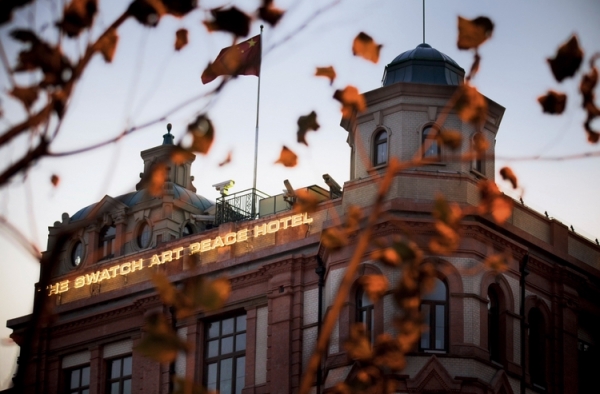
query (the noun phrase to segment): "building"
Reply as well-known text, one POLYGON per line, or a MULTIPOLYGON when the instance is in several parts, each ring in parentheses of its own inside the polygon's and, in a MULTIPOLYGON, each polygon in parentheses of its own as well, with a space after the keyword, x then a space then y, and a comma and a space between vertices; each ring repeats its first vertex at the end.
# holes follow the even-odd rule
MULTIPOLYGON (((214 204, 195 193, 190 173, 194 155, 178 156, 177 164, 172 162, 173 137, 167 132, 162 145, 143 151, 144 169, 136 191, 116 198, 108 196, 51 227, 47 253, 56 263, 51 279, 46 292, 54 308, 54 319, 45 323, 33 342, 23 340, 30 315, 8 321, 22 349, 31 348, 23 392, 112 393, 168 393, 173 371, 224 393, 296 393, 316 340, 321 318, 331 305, 353 249, 328 250, 320 243, 323 230, 336 226, 354 205, 368 210, 375 197, 379 174, 384 172, 392 156, 408 161, 418 151, 432 163, 398 173, 394 178, 373 238, 386 239, 402 231, 394 224, 400 220, 409 229, 436 270, 434 291, 421 300, 420 307, 429 330, 424 330, 402 373, 393 375, 399 393, 520 393, 523 385, 527 393, 588 393, 598 366, 600 299, 600 247, 575 233, 559 222, 516 202, 511 216, 502 227, 486 215, 470 214, 461 221, 462 238, 455 253, 449 257, 428 253, 428 240, 434 233, 433 204, 439 192, 462 207, 478 206, 478 181, 495 177, 492 142, 485 157, 471 162, 448 160, 450 152, 431 138, 434 122, 464 77, 464 70, 450 58, 424 43, 402 54, 385 68, 383 86, 364 94, 369 108, 351 121, 342 121, 352 150, 350 176, 342 191, 329 179, 330 191, 314 185, 305 189, 320 202, 313 213, 290 211, 290 196, 265 196, 254 191, 227 196, 228 183, 218 185, 223 193, 214 204), (195 310, 191 318, 177 319, 159 297, 149 274, 162 271, 173 283, 182 283, 190 278, 228 276, 232 292, 223 308, 216 311, 195 310), (162 314, 193 347, 187 355, 181 353, 172 365, 159 364, 132 351, 145 335, 144 319, 155 313, 162 314), (506 252, 507 271, 499 273, 481 266, 487 255, 506 252), (162 164, 167 178, 159 196, 152 197, 150 175, 162 164)), ((357 281, 340 315, 322 363, 323 377, 313 390, 323 393, 352 376, 357 364, 343 348, 353 322, 363 322, 372 336, 394 331, 393 318, 398 312, 391 294, 372 304, 357 281)), ((482 131, 487 141, 495 141, 505 109, 488 98, 488 116, 482 131)), ((478 133, 451 112, 443 125, 462 134, 461 152, 467 152, 478 133)), ((359 272, 383 274, 394 284, 400 272, 372 259, 370 252, 363 259, 359 272)))

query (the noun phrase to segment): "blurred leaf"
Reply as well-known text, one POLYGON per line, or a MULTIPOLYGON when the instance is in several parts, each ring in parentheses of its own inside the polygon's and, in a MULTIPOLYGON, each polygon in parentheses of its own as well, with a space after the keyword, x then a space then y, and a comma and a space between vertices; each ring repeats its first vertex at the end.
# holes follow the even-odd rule
POLYGON ((336 90, 333 97, 337 100, 342 103, 342 114, 344 118, 349 118, 355 113, 364 111, 366 108, 366 103, 363 95, 360 94, 357 89, 353 86, 348 86, 343 90, 336 90))
POLYGON ((175 305, 176 300, 177 296, 177 291, 176 289, 166 275, 162 272, 158 271, 158 272, 153 273, 151 278, 163 303, 166 305, 171 306, 175 305))
POLYGON ((295 153, 285 146, 283 146, 279 158, 275 163, 280 163, 286 167, 293 167, 297 165, 297 156, 295 153))
POLYGON ((390 247, 387 247, 382 249, 377 249, 371 253, 371 257, 373 260, 377 260, 387 265, 392 266, 398 266, 401 262, 400 257, 394 248, 390 247))
POLYGON ((117 33, 116 29, 112 28, 113 29, 108 30, 104 36, 96 43, 94 49, 100 52, 107 63, 111 63, 115 53, 119 37, 117 33))
POLYGON ((346 233, 338 228, 337 227, 327 228, 328 229, 323 230, 321 237, 321 242, 326 249, 334 250, 338 250, 344 246, 348 245, 349 241, 346 233))
POLYGON ((373 355, 373 351, 369 340, 366 334, 365 324, 361 323, 356 323, 351 326, 349 338, 344 343, 344 349, 347 351, 350 358, 355 360, 366 361, 371 359, 373 355))
POLYGON ((232 159, 232 153, 233 152, 229 151, 226 157, 223 161, 219 163, 219 167, 222 167, 230 163, 232 159))
POLYGON ((295 202, 292 210, 296 213, 307 213, 316 212, 319 201, 315 195, 304 189, 299 190, 295 191, 295 202))
POLYGON ((185 29, 181 29, 177 30, 176 35, 175 50, 178 51, 180 50, 187 45, 188 41, 188 31, 185 29))
POLYGON ((471 49, 476 49, 491 36, 494 28, 493 22, 488 17, 478 17, 472 20, 468 20, 460 16, 458 18, 458 38, 457 45, 460 50, 471 49))
POLYGON ((154 27, 158 24, 160 19, 167 11, 167 10, 162 0, 134 0, 129 6, 127 11, 129 15, 133 16, 137 21, 146 26, 154 27))
POLYGON ((59 185, 60 181, 60 179, 58 175, 54 174, 52 174, 51 178, 51 182, 54 187, 57 187, 59 185))
POLYGON ((483 125, 485 123, 487 115, 487 104, 485 98, 479 93, 475 87, 467 84, 463 84, 458 89, 458 96, 456 102, 455 100, 454 108, 457 112, 461 120, 479 126, 483 125))
POLYGON ((279 21, 283 15, 284 11, 277 8, 273 5, 273 0, 263 0, 262 5, 258 10, 260 19, 264 20, 272 26, 275 26, 279 21))
POLYGON ((595 103, 595 95, 594 90, 598 81, 598 71, 595 65, 595 61, 600 58, 600 54, 596 53, 590 60, 590 72, 583 76, 580 85, 580 91, 583 97, 582 107, 587 111, 587 117, 584 123, 584 128, 587 133, 589 143, 597 143, 600 139, 600 133, 597 131, 592 129, 591 125, 593 120, 600 115, 600 108, 597 107, 595 103))
POLYGON ((459 205, 455 203, 449 203, 442 194, 436 195, 436 197, 432 214, 435 218, 441 221, 451 227, 457 228, 463 215, 462 211, 459 205))
POLYGON ((193 139, 190 150, 203 154, 207 154, 214 140, 214 129, 212 123, 208 117, 202 114, 197 117, 193 122, 189 124, 187 130, 193 139))
POLYGON ((201 385, 196 383, 192 380, 189 380, 175 375, 174 379, 175 385, 174 390, 171 394, 214 394, 214 391, 209 391, 201 385))
POLYGON ((559 47, 554 58, 548 58, 547 60, 550 66, 555 79, 559 82, 566 78, 574 75, 579 68, 583 59, 583 51, 580 49, 577 38, 574 34, 568 41, 559 47))
POLYGON ((248 35, 250 27, 251 18, 247 15, 235 7, 224 10, 220 8, 212 9, 211 12, 214 20, 210 21, 205 21, 203 22, 209 32, 220 31, 230 32, 239 37, 244 37, 248 35))
POLYGON ((562 114, 565 110, 567 98, 566 94, 561 93, 551 90, 544 96, 538 97, 538 101, 541 105, 544 113, 555 114, 562 114))
POLYGON ((510 255, 506 253, 502 253, 500 254, 496 254, 486 257, 483 264, 490 269, 499 272, 499 273, 507 271, 510 255))
POLYGON ((210 311, 222 308, 231 293, 231 286, 229 280, 225 278, 218 278, 214 280, 211 280, 200 277, 191 279, 185 282, 184 294, 192 300, 193 305, 210 311))
MULTIPOLYGON (((406 365, 406 359, 403 351, 397 339, 386 333, 378 335, 374 348, 375 353, 373 359, 374 364, 381 368, 388 368, 394 371, 400 371, 404 369, 406 365)), ((391 392, 397 392, 395 390, 391 392)))
POLYGON ((477 132, 473 137, 473 141, 472 139, 473 144, 472 149, 479 155, 484 155, 486 151, 487 151, 489 147, 489 143, 482 132, 477 132))
POLYGON ((12 12, 17 8, 22 7, 32 2, 32 0, 3 0, 0 9, 0 25, 6 23, 12 19, 12 12))
POLYGON ((197 6, 197 0, 161 0, 164 5, 167 13, 176 17, 180 17, 184 16, 195 9, 197 6))
POLYGON ((500 171, 500 174, 504 180, 507 180, 511 182, 513 189, 517 189, 517 178, 511 168, 507 167, 503 167, 500 171))
POLYGON ((358 230, 361 221, 363 217, 363 213, 361 208, 355 205, 350 205, 346 211, 346 222, 345 224, 347 231, 354 231, 358 230))
POLYGON ((297 141, 304 144, 308 146, 305 137, 307 132, 311 130, 316 131, 318 130, 320 126, 317 121, 317 115, 315 111, 313 111, 309 114, 304 116, 300 116, 297 122, 298 126, 297 137, 297 141))
POLYGON ((432 238, 429 243, 429 248, 433 254, 447 255, 452 254, 458 247, 460 243, 460 237, 456 230, 445 223, 437 220, 434 225, 436 232, 436 237, 432 238))
POLYGON ((368 35, 361 31, 355 38, 353 42, 352 50, 354 56, 359 56, 374 63, 377 63, 379 59, 379 55, 382 45, 376 44, 372 38, 368 35))
POLYGON ((163 314, 155 313, 147 317, 145 327, 146 333, 140 342, 133 349, 144 356, 164 364, 170 363, 176 359, 178 352, 182 351, 186 353, 189 349, 189 345, 178 337, 163 314))
POLYGON ((162 196, 164 191, 163 187, 168 177, 168 171, 167 167, 165 163, 156 163, 152 168, 150 172, 150 176, 149 183, 147 187, 149 194, 156 197, 158 196, 162 196))
POLYGON ((26 108, 30 109, 33 104, 34 104, 38 97, 38 93, 39 89, 37 86, 33 86, 25 88, 20 87, 16 85, 9 94, 21 101, 26 108))
POLYGON ((441 145, 446 146, 453 150, 461 149, 462 141, 462 133, 457 130, 441 130, 437 135, 438 140, 441 145))
POLYGON ((73 0, 64 8, 63 15, 63 21, 57 22, 57 26, 66 34, 70 37, 77 37, 83 30, 92 27, 94 17, 97 11, 97 0, 73 0))
POLYGON ((497 224, 502 224, 511 216, 513 204, 511 199, 503 195, 498 189, 497 185, 493 181, 483 180, 478 183, 478 187, 480 195, 479 211, 481 214, 485 214, 489 213, 497 224))
POLYGON ((362 287, 371 301, 375 303, 381 299, 387 292, 389 287, 389 283, 386 277, 382 275, 363 275, 359 280, 359 282, 362 287))
POLYGON ((505 196, 502 195, 495 198, 492 203, 491 210, 491 214, 494 220, 498 224, 502 224, 511 217, 512 214, 513 204, 512 200, 505 196))
POLYGON ((330 85, 332 85, 336 77, 336 73, 334 68, 331 66, 327 66, 329 67, 317 67, 316 69, 315 76, 320 76, 328 78, 330 81, 330 85))

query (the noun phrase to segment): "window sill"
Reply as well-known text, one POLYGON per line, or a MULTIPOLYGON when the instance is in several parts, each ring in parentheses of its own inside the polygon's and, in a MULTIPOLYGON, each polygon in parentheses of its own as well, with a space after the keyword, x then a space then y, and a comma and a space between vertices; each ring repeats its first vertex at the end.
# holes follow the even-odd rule
POLYGON ((487 178, 486 175, 474 169, 471 169, 470 172, 476 176, 478 178, 487 178))

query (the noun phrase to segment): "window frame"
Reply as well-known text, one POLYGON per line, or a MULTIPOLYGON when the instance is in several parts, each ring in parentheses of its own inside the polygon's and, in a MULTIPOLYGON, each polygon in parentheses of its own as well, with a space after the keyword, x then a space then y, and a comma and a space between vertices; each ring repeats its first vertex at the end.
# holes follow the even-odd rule
POLYGON ((475 143, 475 139, 481 135, 483 136, 482 132, 478 131, 472 135, 471 140, 471 151, 474 155, 473 159, 471 163, 471 170, 482 176, 485 176, 485 152, 483 155, 479 155, 474 149, 475 143))
POLYGON ((375 304, 369 298, 367 294, 363 288, 359 287, 356 292, 355 307, 355 321, 358 323, 364 323, 367 335, 370 337, 371 343, 375 343, 375 332, 376 328, 375 317, 375 304), (368 303, 364 305, 363 301, 366 299, 368 303))
POLYGON ((548 380, 547 371, 547 364, 546 357, 548 354, 547 347, 546 330, 547 326, 546 319, 542 310, 538 307, 531 307, 527 314, 527 323, 528 327, 527 338, 527 368, 530 378, 531 384, 540 387, 547 387, 548 380))
POLYGON ((387 165, 389 161, 389 132, 385 129, 377 129, 374 134, 372 146, 372 163, 374 167, 378 167, 387 165), (383 150, 379 150, 381 146, 383 150), (381 138, 382 135, 385 138, 381 138), (384 155, 383 157, 380 155, 384 155))
POLYGON ((502 339, 503 327, 501 327, 501 304, 500 299, 501 295, 492 283, 488 288, 487 298, 488 300, 488 334, 488 349, 490 361, 499 363, 503 363, 502 344, 502 339))
POLYGON ((429 159, 434 158, 436 162, 441 162, 441 147, 437 139, 430 136, 437 126, 434 124, 428 124, 423 127, 421 131, 421 137, 422 159, 429 159), (435 146, 436 154, 430 154, 429 151, 435 146), (426 149, 425 148, 426 143, 427 139, 432 141, 426 149))
POLYGON ((91 368, 89 363, 85 363, 87 364, 82 364, 63 369, 64 383, 64 388, 62 392, 66 394, 80 394, 89 393, 90 389, 91 377, 91 368), (79 371, 78 386, 76 387, 71 387, 72 379, 72 373, 75 371, 79 371), (82 373, 85 368, 89 369, 88 370, 88 381, 87 385, 82 385, 82 373))
POLYGON ((98 235, 98 247, 100 256, 98 260, 99 261, 111 259, 115 256, 116 242, 116 227, 113 223, 102 227, 98 235), (114 234, 113 232, 112 229, 114 229, 114 234))
POLYGON ((108 358, 104 360, 106 368, 105 393, 112 394, 111 388, 114 383, 119 383, 119 387, 118 394, 127 394, 124 389, 124 383, 129 380, 130 384, 130 390, 128 394, 131 394, 133 391, 132 383, 133 385, 133 358, 131 353, 125 354, 114 357, 108 358), (112 376, 113 364, 116 361, 120 361, 120 374, 117 378, 112 376), (131 360, 131 369, 129 375, 123 375, 124 371, 124 360, 128 358, 131 360))
POLYGON ((85 258, 85 245, 81 239, 80 238, 76 238, 69 249, 69 260, 72 267, 75 268, 80 267, 83 262, 84 262, 85 258), (79 262, 76 262, 76 254, 78 247, 81 247, 80 259, 79 262))
POLYGON ((147 220, 143 220, 136 226, 136 233, 135 242, 138 249, 142 250, 150 248, 152 244, 152 237, 153 231, 152 226, 147 220), (147 242, 144 244, 143 240, 145 235, 148 237, 147 242), (144 233, 147 228, 148 232, 144 233))
MULTIPOLYGON (((419 307, 419 311, 423 314, 423 306, 426 305, 429 307, 429 330, 422 332, 418 344, 418 348, 420 352, 433 353, 447 353, 449 348, 449 295, 449 290, 447 281, 436 277, 435 279, 444 286, 444 300, 432 300, 425 298, 431 296, 435 291, 435 287, 433 292, 422 297, 419 307), (443 329, 443 348, 436 348, 435 343, 437 339, 435 325, 436 327, 437 321, 436 312, 437 306, 444 306, 443 329), (423 339, 426 334, 428 336, 429 344, 428 348, 423 346, 423 339), (430 328, 434 326, 434 330, 430 328)), ((426 324, 426 319, 423 323, 426 324)))

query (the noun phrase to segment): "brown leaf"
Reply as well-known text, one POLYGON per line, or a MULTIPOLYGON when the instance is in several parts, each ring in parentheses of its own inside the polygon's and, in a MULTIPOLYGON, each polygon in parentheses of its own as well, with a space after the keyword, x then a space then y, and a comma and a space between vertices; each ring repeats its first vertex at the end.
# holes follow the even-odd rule
POLYGON ((177 30, 176 35, 175 50, 178 51, 182 49, 183 47, 187 45, 188 41, 188 31, 185 29, 181 29, 177 30))
POLYGON ((233 152, 229 151, 226 157, 223 161, 219 163, 219 167, 222 167, 230 163, 232 159, 232 153, 233 152))
POLYGON ((490 269, 491 269, 500 273, 507 271, 508 267, 508 263, 511 256, 507 253, 503 253, 499 254, 496 254, 486 257, 483 264, 490 269))
POLYGON ((33 104, 34 104, 38 97, 38 93, 39 89, 37 86, 33 86, 25 88, 20 87, 16 85, 9 94, 21 101, 26 108, 30 109, 33 104))
POLYGON ((275 26, 279 21, 283 15, 284 11, 277 8, 273 5, 273 0, 263 0, 262 5, 258 10, 260 19, 264 20, 272 26, 275 26))
POLYGON ((363 275, 359 280, 360 285, 361 285, 369 298, 374 304, 381 299, 387 292, 389 287, 389 283, 386 277, 382 275, 363 275))
POLYGON ((492 181, 486 180, 482 180, 478 183, 478 187, 480 195, 479 211, 481 214, 485 214, 489 213, 497 224, 503 224, 511 216, 513 204, 511 199, 505 196, 499 191, 497 185, 492 181))
POLYGON ((458 18, 458 36, 457 45, 460 50, 471 49, 475 49, 489 38, 491 37, 494 27, 493 21, 486 17, 479 17, 472 20, 468 20, 460 16, 458 18))
POLYGON ((113 29, 108 30, 105 35, 101 37, 95 45, 94 50, 100 52, 107 63, 111 63, 115 53, 119 37, 117 33, 116 29, 112 28, 113 29))
POLYGON ((482 132, 478 132, 473 136, 472 143, 472 147, 475 152, 480 156, 484 154, 488 150, 489 146, 489 143, 482 132))
POLYGON ((208 117, 202 114, 197 117, 193 122, 189 124, 187 130, 193 139, 190 150, 203 154, 207 154, 214 140, 214 129, 212 123, 208 117))
POLYGON ((394 248, 389 247, 382 249, 377 249, 372 252, 371 257, 373 260, 378 260, 387 265, 392 266, 396 266, 400 265, 401 261, 400 257, 394 248))
POLYGON ((307 132, 311 130, 316 131, 318 130, 320 126, 317 121, 317 115, 314 110, 309 114, 304 116, 300 116, 297 122, 298 126, 297 137, 297 141, 304 144, 308 146, 305 137, 307 132))
POLYGON ((295 153, 285 146, 283 146, 279 158, 275 163, 280 163, 286 167, 293 167, 297 165, 297 156, 295 153))
POLYGON ((436 198, 432 214, 435 218, 441 221, 449 226, 453 228, 457 228, 463 216, 462 210, 458 204, 454 203, 450 203, 445 199, 443 195, 437 195, 436 198))
POLYGON ((478 92, 476 88, 468 84, 464 84, 459 87, 457 100, 455 101, 454 108, 457 112, 461 120, 479 126, 483 125, 485 123, 487 115, 487 103, 483 95, 478 92))
POLYGON ((380 50, 382 46, 375 43, 373 39, 368 35, 361 31, 355 38, 353 42, 352 50, 354 56, 359 56, 374 63, 378 63, 380 50))
POLYGON ((59 185, 60 181, 60 179, 58 175, 54 174, 52 174, 51 178, 51 182, 54 187, 57 187, 59 185))
POLYGON ((146 26, 155 27, 158 23, 161 17, 168 11, 162 0, 134 0, 129 6, 127 11, 129 15, 133 16, 137 21, 146 26))
POLYGON ((508 180, 511 182, 513 189, 516 189, 518 184, 516 175, 514 173, 511 168, 507 167, 503 167, 500 171, 500 174, 504 180, 508 180))
POLYGON ((347 209, 345 226, 348 231, 354 231, 358 230, 361 221, 363 217, 363 213, 361 208, 355 205, 350 205, 347 209))
MULTIPOLYGON (((378 336, 376 340, 375 347, 374 364, 380 367, 391 369, 393 371, 400 371, 404 369, 406 365, 406 359, 403 351, 398 341, 388 333, 385 333, 378 336)), ((388 392, 393 393, 398 392, 395 389, 388 392)))
POLYGON ((307 213, 316 212, 319 201, 316 196, 305 189, 302 189, 295 191, 295 202, 292 210, 296 213, 307 213))
POLYGON ((160 162, 153 165, 150 171, 150 175, 148 180, 147 187, 146 187, 150 195, 157 197, 163 195, 164 191, 163 187, 168 177, 168 172, 167 167, 164 163, 160 162))
POLYGON ((349 118, 357 112, 363 112, 366 108, 366 103, 363 95, 360 94, 357 89, 353 86, 348 86, 343 90, 336 90, 333 97, 337 100, 342 103, 342 114, 344 118, 349 118))
POLYGON ((161 0, 164 5, 167 13, 176 17, 180 17, 184 16, 195 9, 197 6, 198 0, 161 0))
POLYGON ((321 241, 324 247, 331 250, 338 250, 344 246, 348 245, 349 241, 346 232, 341 230, 337 227, 327 228, 328 229, 323 230, 321 237, 321 241))
POLYGON ((589 143, 597 143, 600 139, 600 133, 597 131, 592 129, 592 122, 596 117, 600 116, 600 108, 597 107, 595 103, 595 97, 594 90, 598 81, 598 71, 595 65, 595 61, 600 58, 600 54, 595 54, 590 60, 590 72, 583 76, 580 85, 580 91, 583 97, 582 107, 587 111, 587 117, 584 123, 584 128, 587 133, 589 143))
POLYGON ((158 272, 153 273, 151 278, 163 303, 168 306, 172 306, 175 304, 177 296, 177 291, 166 275, 162 272, 158 271, 158 272))
POLYGON ((216 310, 222 308, 231 293, 231 286, 229 280, 225 278, 218 278, 214 280, 210 280, 202 278, 199 279, 196 278, 188 280, 185 284, 184 292, 192 301, 194 306, 202 308, 206 310, 216 310))
POLYGON ((329 67, 317 67, 316 69, 315 76, 320 76, 328 78, 330 81, 330 85, 332 85, 336 77, 336 73, 334 68, 331 66, 327 66, 329 67))
POLYGON ((457 130, 441 130, 437 135, 438 142, 442 145, 448 147, 453 150, 461 149, 462 141, 462 133, 457 130))
POLYGON ((209 32, 220 31, 230 32, 239 37, 244 37, 248 35, 250 27, 251 18, 247 15, 235 7, 224 10, 220 8, 210 10, 214 20, 210 21, 205 21, 203 22, 209 32))
POLYGON ((350 335, 348 339, 344 343, 344 347, 348 353, 348 356, 353 359, 364 361, 371 359, 373 355, 373 351, 363 323, 356 323, 351 326, 350 335))
POLYGON ((561 93, 551 90, 544 96, 538 97, 538 101, 541 105, 544 113, 555 114, 562 114, 566 106, 567 97, 566 94, 561 93))
POLYGON ((429 248, 432 253, 436 254, 445 255, 449 255, 453 253, 458 247, 460 243, 460 237, 456 230, 441 221, 437 220, 434 225, 436 232, 436 236, 430 240, 429 244, 429 248))
POLYGON ((140 342, 133 349, 146 357, 147 357, 164 364, 170 363, 176 359, 177 355, 180 351, 186 352, 189 351, 189 345, 185 342, 181 340, 172 328, 164 315, 155 313, 146 318, 145 328, 146 333, 140 342))
POLYGON ((555 79, 559 82, 566 78, 574 75, 579 68, 583 59, 583 51, 580 49, 577 38, 574 34, 568 41, 559 47, 554 58, 548 58, 547 60, 550 66, 555 79))
POLYGON ((505 196, 503 195, 494 198, 491 207, 491 214, 494 220, 498 224, 502 224, 511 217, 512 213, 513 204, 512 200, 505 196))
POLYGON ((65 7, 63 13, 63 20, 57 23, 57 26, 66 34, 70 37, 77 37, 83 30, 91 27, 93 22, 94 17, 97 11, 97 0, 72 0, 70 4, 65 7))

